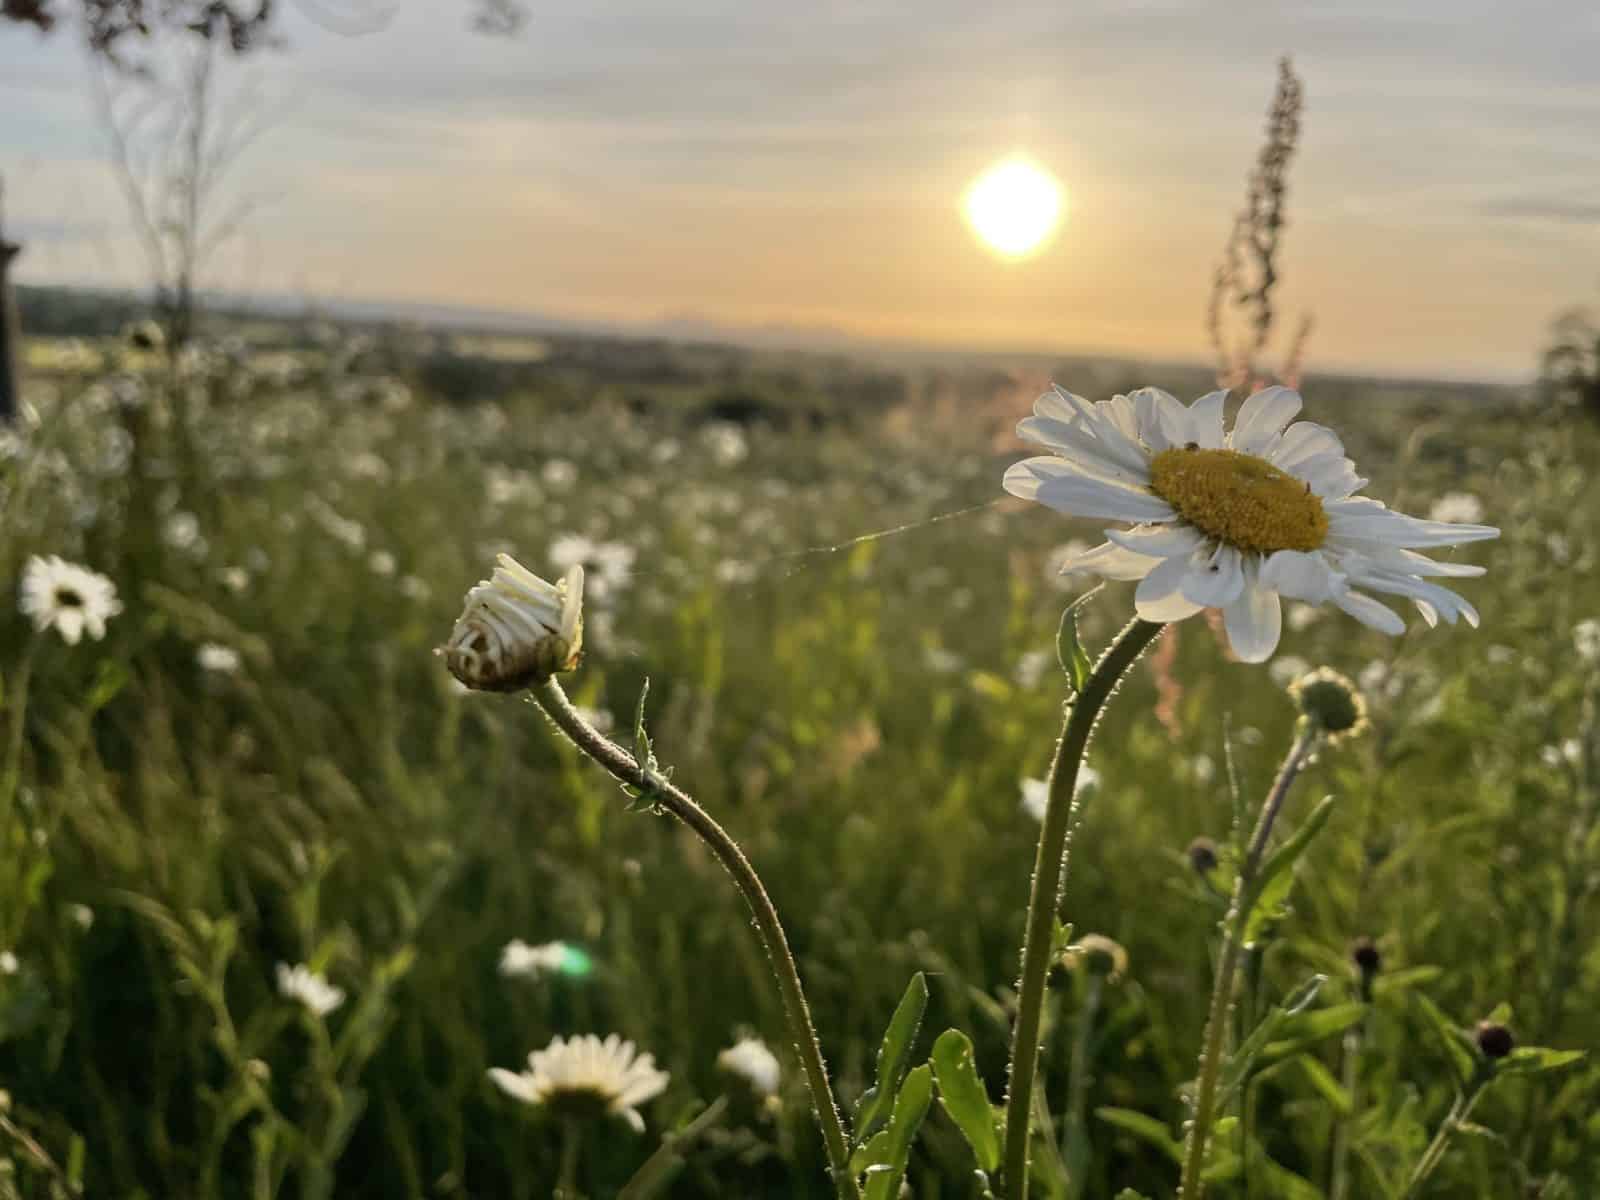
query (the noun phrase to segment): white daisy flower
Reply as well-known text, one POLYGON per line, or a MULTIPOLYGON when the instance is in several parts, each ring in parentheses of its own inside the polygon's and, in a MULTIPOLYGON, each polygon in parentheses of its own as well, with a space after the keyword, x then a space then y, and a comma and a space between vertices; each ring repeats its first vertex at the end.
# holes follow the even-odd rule
POLYGON ((718 1055, 717 1064, 719 1068, 744 1080, 760 1098, 776 1095, 780 1082, 780 1064, 773 1052, 760 1038, 746 1036, 718 1055))
POLYGON ((643 1132, 644 1123, 636 1108, 665 1090, 670 1076, 655 1068, 652 1054, 637 1055, 635 1045, 613 1033, 603 1040, 592 1034, 568 1039, 556 1037, 546 1049, 530 1053, 528 1069, 519 1073, 492 1067, 488 1075, 504 1092, 525 1104, 547 1106, 561 1114, 575 1117, 616 1116, 627 1122, 637 1132, 643 1132))
POLYGON ((1447 523, 1475 523, 1481 521, 1484 515, 1482 502, 1474 494, 1463 492, 1450 492, 1439 498, 1432 506, 1429 512, 1429 520, 1447 523))
POLYGON ((1006 491, 1073 516, 1127 521, 1133 528, 1105 530, 1108 541, 1065 565, 1117 580, 1137 580, 1136 610, 1144 621, 1171 623, 1207 608, 1220 608, 1233 653, 1246 662, 1264 662, 1277 648, 1282 624, 1280 597, 1337 606, 1363 623, 1392 635, 1404 631, 1402 619, 1366 592, 1388 593, 1411 599, 1430 625, 1463 617, 1476 627, 1479 615, 1464 599, 1424 578, 1480 576, 1478 565, 1434 562, 1415 550, 1498 537, 1492 526, 1419 520, 1355 494, 1365 485, 1332 430, 1308 421, 1289 423, 1301 408, 1301 397, 1289 388, 1271 386, 1246 399, 1230 433, 1224 430, 1225 391, 1212 392, 1187 407, 1166 392, 1151 387, 1095 404, 1058 388, 1041 396, 1017 433, 1053 451, 1012 465, 1003 479, 1006 491))
POLYGON ((330 984, 327 979, 304 964, 289 965, 280 961, 276 967, 277 986, 280 994, 303 1005, 321 1019, 342 1006, 346 997, 344 990, 330 984))
POLYGON ((544 972, 561 970, 569 952, 565 942, 555 941, 536 946, 531 945, 520 939, 514 939, 503 947, 498 970, 503 976, 536 979, 544 972))
POLYGON ((583 624, 582 606, 584 573, 581 565, 572 565, 557 585, 539 578, 507 555, 499 554, 493 575, 467 592, 464 608, 443 651, 450 672, 465 686, 479 690, 512 691, 542 683, 557 673, 574 669, 581 655, 583 624))
POLYGON ((1600 661, 1600 619, 1591 618, 1579 621, 1573 630, 1574 647, 1579 657, 1586 663, 1592 664, 1600 661))
POLYGON ((68 644, 77 644, 86 631, 94 641, 104 637, 107 620, 123 611, 115 586, 107 577, 52 555, 48 557, 32 556, 24 569, 19 606, 21 612, 31 619, 37 631, 42 632, 53 627, 68 644))
POLYGON ((241 664, 240 654, 232 648, 216 643, 205 643, 198 648, 196 657, 200 667, 204 670, 221 674, 232 674, 237 672, 241 664))
MULTIPOLYGON (((1043 822, 1048 805, 1049 781, 1033 778, 1024 778, 1020 781, 1021 799, 1020 804, 1024 811, 1036 821, 1043 822)), ((1075 796, 1081 795, 1085 790, 1097 787, 1101 778, 1100 773, 1085 762, 1079 766, 1074 792, 1075 796)))

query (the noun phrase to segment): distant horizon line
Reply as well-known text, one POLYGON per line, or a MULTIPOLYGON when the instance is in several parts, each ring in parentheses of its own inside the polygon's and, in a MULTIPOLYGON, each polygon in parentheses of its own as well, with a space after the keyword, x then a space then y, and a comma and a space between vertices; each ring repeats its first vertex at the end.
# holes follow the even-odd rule
MULTIPOLYGON (((1106 349, 996 347, 912 338, 875 337, 834 326, 776 322, 749 323, 733 322, 689 310, 643 318, 571 314, 409 298, 333 297, 279 291, 237 292, 220 289, 199 289, 198 296, 215 307, 251 310, 272 316, 317 315, 320 308, 333 318, 356 321, 427 320, 449 327, 526 335, 545 333, 706 344, 723 344, 745 349, 823 354, 880 354, 1045 361, 1066 358, 1188 370, 1211 370, 1215 364, 1201 358, 1106 349)), ((1472 384, 1511 388, 1532 384, 1537 372, 1495 374, 1416 366, 1392 369, 1349 362, 1336 362, 1306 371, 1305 375, 1392 382, 1472 384)), ((78 281, 16 282, 18 289, 73 291, 145 301, 146 290, 119 285, 78 281)))

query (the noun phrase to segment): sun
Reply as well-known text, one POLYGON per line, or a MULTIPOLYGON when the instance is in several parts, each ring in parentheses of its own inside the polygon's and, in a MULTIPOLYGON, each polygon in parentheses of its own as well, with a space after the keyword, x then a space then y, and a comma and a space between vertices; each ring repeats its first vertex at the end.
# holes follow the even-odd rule
POLYGON ((1063 190, 1056 178, 1025 157, 1017 156, 999 161, 982 172, 967 189, 963 202, 964 216, 981 241, 1001 256, 1014 259, 1026 257, 1041 248, 1059 224, 1064 208, 1063 190))

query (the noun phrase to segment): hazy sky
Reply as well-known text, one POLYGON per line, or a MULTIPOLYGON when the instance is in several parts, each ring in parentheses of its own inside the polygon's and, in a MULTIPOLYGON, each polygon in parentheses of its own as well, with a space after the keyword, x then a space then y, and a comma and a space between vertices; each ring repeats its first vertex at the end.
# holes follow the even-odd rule
MULTIPOLYGON (((407 299, 634 321, 689 314, 731 324, 825 326, 867 336, 960 346, 1205 357, 1203 313, 1212 268, 1258 146, 1279 52, 1293 53, 1308 94, 1302 153, 1293 168, 1282 308, 1317 316, 1311 365, 1507 376, 1527 375, 1554 310, 1600 299, 1600 11, 1591 2, 1216 3, 1031 0, 1010 4, 681 0, 677 3, 534 0, 529 26, 513 41, 468 34, 460 0, 403 0, 387 29, 358 38, 329 33, 287 4, 289 47, 231 71, 229 86, 248 78, 275 116, 241 167, 237 187, 263 203, 212 273, 214 286, 352 298, 407 299), (1044 253, 1006 263, 977 244, 959 215, 961 191, 986 164, 1020 150, 1055 173, 1069 189, 1069 219, 1044 253)), ((28 244, 22 279, 137 281, 141 270, 93 115, 86 64, 70 37, 0 30, 0 154, 10 222, 28 244)))

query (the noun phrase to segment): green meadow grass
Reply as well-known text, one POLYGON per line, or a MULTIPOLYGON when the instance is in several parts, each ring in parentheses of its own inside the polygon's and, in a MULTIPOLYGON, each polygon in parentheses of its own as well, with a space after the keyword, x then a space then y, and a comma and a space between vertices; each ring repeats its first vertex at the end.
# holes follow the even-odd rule
MULTIPOLYGON (((1009 1012, 1037 826, 1019 806, 1021 778, 1046 773, 1066 691, 1053 646, 1062 608, 1083 586, 1052 575, 1058 546, 1099 532, 1036 507, 992 502, 1019 446, 983 423, 898 410, 781 428, 708 424, 581 386, 454 407, 324 369, 240 387, 241 363, 216 360, 179 380, 63 377, 39 392, 38 421, 2 447, 0 576, 15 583, 30 554, 59 554, 112 576, 125 606, 103 641, 69 646, 0 610, 6 766, 0 936, 17 969, 0 977, 0 1076, 12 1122, 94 1197, 548 1197, 557 1170, 560 1130, 496 1091, 485 1076, 561 1034, 618 1032, 652 1053, 673 1078, 641 1138, 616 1121, 585 1134, 584 1194, 611 1197, 669 1131, 729 1088, 714 1058, 744 1032, 778 1047, 786 1073, 776 1113, 739 1103, 689 1151, 670 1197, 827 1197, 821 1149, 761 950, 737 895, 699 842, 629 801, 519 697, 463 694, 433 652, 498 549, 545 574, 557 539, 587 537, 610 567, 592 570, 585 661, 567 690, 627 733, 644 678, 657 754, 741 841, 783 914, 846 1107, 869 1085, 883 1027, 913 972, 927 971, 932 998, 921 1041, 954 1024, 969 1033, 992 1099, 1003 1095, 1009 1012), (513 937, 581 946, 591 971, 532 981, 498 974, 500 948, 513 937), (349 994, 324 1027, 276 992, 275 964, 306 961, 349 994), (234 674, 199 665, 205 643, 238 652, 234 674), (907 532, 820 551, 904 523, 907 532)), ((1452 1101, 1448 1056, 1420 996, 1467 1028, 1504 1001, 1521 1041, 1582 1050, 1599 1035, 1596 665, 1576 653, 1573 626, 1600 613, 1596 430, 1519 410, 1322 401, 1311 383, 1307 415, 1339 429, 1376 496, 1420 514, 1446 492, 1471 492, 1504 538, 1460 552, 1490 573, 1463 583, 1484 628, 1414 628, 1390 641, 1331 611, 1287 630, 1278 656, 1341 669, 1367 686, 1374 733, 1322 757, 1291 799, 1291 823, 1327 793, 1340 800, 1264 950, 1248 962, 1246 1004, 1274 1004, 1312 973, 1327 974, 1319 1007, 1354 996, 1349 942, 1370 934, 1383 952, 1352 1125, 1355 1197, 1391 1196, 1452 1101)), ((1203 1024, 1222 903, 1183 855, 1192 838, 1229 836, 1231 770, 1248 798, 1263 793, 1292 733, 1285 669, 1237 664, 1201 617, 1178 626, 1120 689, 1090 751, 1100 779, 1073 840, 1065 917, 1127 947, 1128 976, 1108 987, 1088 1051, 1087 1108, 1134 1110, 1177 1130, 1203 1024)), ((1487 1199, 1600 1195, 1600 1064, 1497 1084, 1455 1142, 1427 1195, 1487 1199)), ((1214 1188, 1215 1197, 1323 1195, 1340 1098, 1336 1036, 1261 1070, 1233 1109, 1272 1161, 1214 1188)), ((1086 1197, 1173 1193, 1178 1169, 1159 1144, 1113 1116, 1090 1116, 1086 1197)), ((976 1197, 970 1159, 953 1123, 931 1116, 908 1175, 915 1197, 976 1197)), ((1051 981, 1042 1079, 1050 1113, 1062 1112, 1086 979, 1062 970, 1051 981)), ((0 1194, 51 1196, 51 1174, 9 1133, 0 1194)), ((1129 586, 1111 585, 1082 609, 1085 640, 1101 645, 1132 611, 1129 586)))

